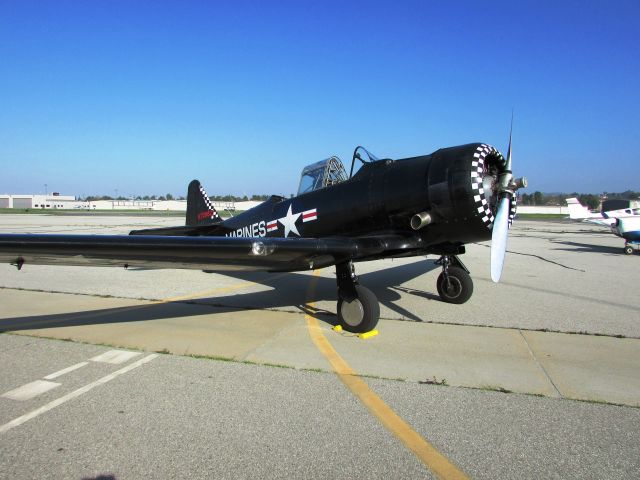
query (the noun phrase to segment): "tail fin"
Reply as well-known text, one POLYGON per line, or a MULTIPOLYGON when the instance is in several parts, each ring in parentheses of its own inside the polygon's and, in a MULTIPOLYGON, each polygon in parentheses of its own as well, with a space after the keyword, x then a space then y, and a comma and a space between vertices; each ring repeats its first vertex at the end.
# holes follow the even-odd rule
POLYGON ((222 220, 210 200, 203 188, 198 180, 192 180, 188 187, 186 219, 186 226, 192 226, 213 225, 221 222, 222 220))
POLYGON ((578 198, 567 198, 566 200, 569 212, 570 218, 575 220, 595 218, 602 218, 601 214, 595 214, 591 212, 588 208, 580 204, 578 198))

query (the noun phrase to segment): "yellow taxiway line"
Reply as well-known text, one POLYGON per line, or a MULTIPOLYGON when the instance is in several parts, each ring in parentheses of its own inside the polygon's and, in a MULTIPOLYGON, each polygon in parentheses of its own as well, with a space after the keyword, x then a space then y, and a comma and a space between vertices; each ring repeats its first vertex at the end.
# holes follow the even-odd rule
MULTIPOLYGON (((330 363, 334 371, 343 383, 370 411, 373 415, 429 468, 440 480, 459 480, 468 479, 467 475, 463 472, 420 435, 377 395, 368 386, 336 351, 325 336, 317 319, 305 313, 308 330, 312 340, 319 350, 330 363)), ((312 298, 316 287, 319 270, 315 270, 309 286, 307 298, 312 298)), ((314 302, 307 302, 308 307, 314 308, 314 302)))

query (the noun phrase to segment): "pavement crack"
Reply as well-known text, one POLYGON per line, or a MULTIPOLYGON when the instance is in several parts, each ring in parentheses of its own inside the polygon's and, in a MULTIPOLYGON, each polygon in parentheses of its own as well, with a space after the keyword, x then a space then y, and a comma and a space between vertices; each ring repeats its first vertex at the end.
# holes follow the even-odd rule
POLYGON ((522 330, 518 330, 518 332, 523 339, 525 343, 530 354, 538 366, 542 371, 550 383, 557 394, 560 398, 564 398, 564 397, 547 371, 537 358, 530 346, 529 343, 523 333, 522 330))
MULTIPOLYGON (((576 271, 583 273, 587 272, 582 269, 571 267, 555 261, 551 260, 539 255, 519 252, 508 250, 506 252, 516 255, 526 256, 536 258, 540 260, 569 270, 576 271)), ((476 245, 482 246, 486 248, 491 248, 490 245, 481 244, 477 243, 476 245)))
MULTIPOLYGON (((249 360, 249 356, 250 357, 255 354, 260 350, 268 346, 273 344, 286 332, 294 328, 292 325, 288 324, 281 327, 278 331, 265 341, 257 346, 251 349, 239 358, 239 362, 261 362, 258 360, 249 360)), ((294 366, 290 368, 295 368, 294 366)))
POLYGON ((534 257, 546 262, 559 266, 563 268, 584 273, 586 272, 585 270, 568 266, 545 258, 541 256, 533 254, 530 254, 506 250, 510 253, 518 255, 534 257))

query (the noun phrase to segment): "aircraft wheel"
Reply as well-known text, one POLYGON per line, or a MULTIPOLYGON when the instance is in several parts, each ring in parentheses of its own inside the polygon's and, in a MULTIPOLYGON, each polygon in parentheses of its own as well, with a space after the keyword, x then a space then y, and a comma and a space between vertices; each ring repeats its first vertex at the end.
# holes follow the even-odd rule
POLYGON ((360 285, 354 285, 358 297, 349 302, 341 297, 338 301, 337 308, 338 317, 340 324, 344 330, 355 333, 364 333, 373 330, 378 323, 380 312, 379 304, 374 294, 368 289, 360 285))
POLYGON ((634 249, 633 249, 632 245, 625 245, 624 250, 625 254, 627 254, 629 255, 634 253, 634 249))
POLYGON ((437 290, 440 297, 444 302, 456 304, 461 304, 466 302, 471 296, 473 292, 473 283, 469 274, 461 268, 455 267, 448 267, 448 285, 444 272, 440 274, 437 280, 437 290))

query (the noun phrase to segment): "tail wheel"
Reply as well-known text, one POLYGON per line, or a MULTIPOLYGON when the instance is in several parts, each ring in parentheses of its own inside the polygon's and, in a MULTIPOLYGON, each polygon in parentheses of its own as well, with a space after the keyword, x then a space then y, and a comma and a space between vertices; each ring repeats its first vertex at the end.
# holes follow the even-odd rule
POLYGON ((354 285, 357 296, 353 300, 349 301, 342 298, 338 299, 337 309, 338 317, 340 324, 344 330, 355 333, 364 333, 373 330, 378 323, 380 312, 379 304, 374 294, 368 289, 360 285, 354 285))
POLYGON ((442 271, 437 280, 437 290, 440 297, 444 302, 456 304, 461 304, 466 302, 472 296, 473 290, 473 283, 469 274, 461 268, 452 266, 447 269, 447 275, 442 271))
POLYGON ((633 249, 632 245, 627 244, 626 246, 625 244, 624 250, 625 254, 627 254, 629 255, 634 253, 634 249, 633 249))

